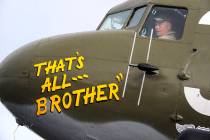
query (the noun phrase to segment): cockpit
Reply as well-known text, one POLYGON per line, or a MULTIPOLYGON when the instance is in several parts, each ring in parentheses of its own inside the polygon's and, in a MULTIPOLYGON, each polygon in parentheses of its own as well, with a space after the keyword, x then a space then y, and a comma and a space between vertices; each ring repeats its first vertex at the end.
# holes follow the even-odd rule
POLYGON ((159 5, 151 4, 147 4, 149 5, 145 5, 132 8, 119 11, 109 12, 104 19, 100 25, 99 24, 98 30, 134 30, 138 32, 139 36, 146 38, 150 36, 152 30, 154 31, 153 38, 172 40, 180 40, 182 37, 187 16, 188 12, 187 8, 182 7, 170 6, 159 5))

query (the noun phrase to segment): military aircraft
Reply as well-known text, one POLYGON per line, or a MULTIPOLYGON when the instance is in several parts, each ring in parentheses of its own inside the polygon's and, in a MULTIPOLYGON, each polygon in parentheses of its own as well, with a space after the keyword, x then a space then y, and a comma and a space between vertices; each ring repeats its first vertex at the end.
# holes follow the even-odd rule
POLYGON ((188 140, 210 140, 210 84, 209 69, 210 51, 209 47, 210 41, 210 25, 199 24, 200 19, 210 10, 210 1, 206 0, 161 0, 129 0, 112 8, 103 19, 96 31, 72 34, 60 35, 35 41, 20 48, 8 56, 0 65, 0 97, 1 101, 12 113, 16 118, 18 124, 26 126, 38 134, 45 139, 59 139, 78 140, 82 139, 93 140, 161 140, 169 139, 188 140))

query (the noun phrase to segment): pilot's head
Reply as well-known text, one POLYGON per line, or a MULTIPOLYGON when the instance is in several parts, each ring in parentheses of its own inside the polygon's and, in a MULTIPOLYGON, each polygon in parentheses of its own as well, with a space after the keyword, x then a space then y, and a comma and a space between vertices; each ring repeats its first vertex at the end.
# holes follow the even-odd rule
POLYGON ((112 29, 121 29, 123 25, 123 20, 121 16, 117 15, 116 14, 113 18, 112 16, 111 23, 112 29))
POLYGON ((165 39, 169 39, 173 40, 180 39, 181 35, 182 35, 184 23, 185 21, 185 17, 182 12, 176 9, 177 10, 160 10, 156 11, 155 16, 154 14, 155 26, 155 32, 157 37, 160 38, 165 39))
POLYGON ((165 36, 171 33, 172 31, 173 24, 172 23, 170 20, 161 18, 158 18, 154 21, 156 21, 155 24, 155 30, 157 37, 160 37, 165 36))
POLYGON ((155 20, 155 32, 158 38, 171 39, 176 39, 175 36, 174 25, 173 18, 172 20, 173 15, 169 15, 172 13, 160 13, 154 18, 155 20))

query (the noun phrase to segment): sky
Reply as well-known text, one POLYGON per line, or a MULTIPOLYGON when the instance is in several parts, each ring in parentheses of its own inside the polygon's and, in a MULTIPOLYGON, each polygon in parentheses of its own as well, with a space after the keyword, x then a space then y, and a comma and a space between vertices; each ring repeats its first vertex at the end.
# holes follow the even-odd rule
MULTIPOLYGON (((35 40, 50 36, 61 34, 95 30, 110 8, 127 0, 123 0, 62 0, 0 0, 0 62, 8 55, 16 49, 23 45, 35 40)), ((0 140, 20 140, 40 140, 41 138, 27 128, 20 126, 16 131, 17 125, 15 119, 5 107, 0 102, 0 140)))
MULTIPOLYGON (((21 46, 35 40, 50 36, 61 34, 95 30, 103 18, 110 8, 127 0, 76 0, 18 0, 0 0, 0 62, 9 54, 21 46)), ((17 125, 15 119, 4 106, 0 102, 0 140, 13 140, 15 137, 15 140, 40 140, 41 138, 31 131, 25 127, 19 127, 16 131, 17 125)), ((206 23, 210 24, 210 11, 207 15, 206 19, 202 19, 201 23, 206 23)))

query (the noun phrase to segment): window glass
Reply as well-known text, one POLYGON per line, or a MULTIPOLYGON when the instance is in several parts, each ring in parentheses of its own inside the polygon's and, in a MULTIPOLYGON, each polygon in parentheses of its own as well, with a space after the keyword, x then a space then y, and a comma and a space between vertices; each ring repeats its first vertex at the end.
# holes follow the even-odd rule
POLYGON ((107 30, 118 29, 122 29, 123 26, 128 19, 128 17, 131 13, 131 10, 127 10, 129 11, 125 11, 109 15, 108 15, 102 24, 99 30, 107 30))
POLYGON ((163 39, 172 40, 177 40, 181 39, 183 32, 187 14, 187 9, 181 8, 164 7, 158 6, 154 6, 156 7, 153 7, 148 17, 146 22, 141 31, 140 34, 143 37, 149 37, 152 29, 154 30, 153 38, 163 39))
POLYGON ((135 27, 140 21, 143 15, 146 8, 147 7, 142 7, 138 9, 134 12, 134 14, 129 23, 127 27, 135 27))

